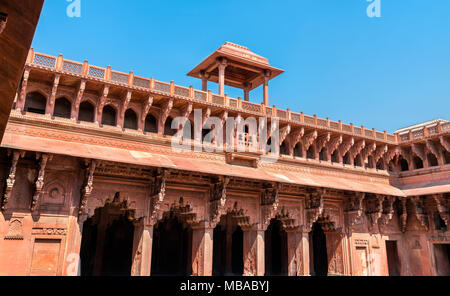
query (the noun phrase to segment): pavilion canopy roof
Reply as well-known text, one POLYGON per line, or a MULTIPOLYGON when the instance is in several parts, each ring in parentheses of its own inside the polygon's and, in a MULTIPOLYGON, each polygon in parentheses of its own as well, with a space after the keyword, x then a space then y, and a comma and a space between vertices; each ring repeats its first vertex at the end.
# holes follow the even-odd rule
POLYGON ((248 85, 251 90, 263 84, 264 80, 264 74, 267 70, 271 73, 270 80, 285 72, 283 70, 270 66, 268 59, 251 52, 248 48, 228 42, 227 42, 215 51, 186 75, 193 77, 202 79, 204 74, 207 80, 213 82, 218 83, 218 66, 221 59, 225 59, 227 62, 227 66, 225 72, 225 85, 243 89, 248 85))

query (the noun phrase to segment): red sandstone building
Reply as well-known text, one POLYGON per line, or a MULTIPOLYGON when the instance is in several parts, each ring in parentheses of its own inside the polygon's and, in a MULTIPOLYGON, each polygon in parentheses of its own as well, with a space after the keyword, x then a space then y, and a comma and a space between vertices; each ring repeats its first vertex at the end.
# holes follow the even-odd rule
MULTIPOLYGON (((269 81, 284 72, 269 65, 268 60, 239 45, 226 43, 187 74, 203 80, 203 90, 197 90, 113 70, 30 51, 0 150, 2 186, 0 224, 0 275, 74 275, 131 275, 284 275, 297 276, 320 275, 450 275, 450 235, 448 231, 450 186, 450 122, 437 120, 400 130, 393 134, 277 108, 269 105, 269 81), (172 120, 180 116, 192 121, 195 108, 203 110, 202 124, 213 115, 225 121, 228 117, 279 119, 280 156, 276 162, 262 162, 265 152, 174 152, 171 146, 172 120), (263 104, 249 102, 249 91, 262 85, 264 89, 263 104), (225 85, 243 89, 243 99, 228 97, 223 90, 225 85), (219 83, 219 95, 208 92, 207 81, 219 83)), ((246 136, 236 140, 248 145, 253 138, 246 136)))

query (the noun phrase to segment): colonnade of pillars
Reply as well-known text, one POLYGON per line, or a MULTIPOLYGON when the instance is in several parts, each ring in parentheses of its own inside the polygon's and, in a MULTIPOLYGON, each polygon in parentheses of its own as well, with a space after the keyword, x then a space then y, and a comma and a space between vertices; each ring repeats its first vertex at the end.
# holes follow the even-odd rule
MULTIPOLYGON (((175 216, 168 216, 155 225, 145 225, 142 221, 133 223, 127 220, 124 215, 109 216, 103 212, 97 217, 91 218, 84 223, 81 250, 81 275, 134 275, 138 276, 157 275, 207 276, 214 275, 260 276, 269 275, 286 275, 293 276, 310 275, 310 235, 313 243, 317 244, 316 234, 297 230, 286 231, 279 220, 274 219, 266 230, 243 227, 239 226, 230 215, 223 216, 220 223, 214 228, 206 225, 191 226, 181 221, 175 216)), ((315 274, 326 275, 327 269, 327 257, 326 242, 322 241, 323 245, 317 245, 312 249, 311 260, 314 264, 315 274)))

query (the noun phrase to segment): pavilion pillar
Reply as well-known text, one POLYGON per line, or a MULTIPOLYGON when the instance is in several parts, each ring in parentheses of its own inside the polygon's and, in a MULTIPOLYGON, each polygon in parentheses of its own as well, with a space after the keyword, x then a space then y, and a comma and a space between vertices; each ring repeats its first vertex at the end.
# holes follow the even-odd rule
POLYGON ((264 74, 263 92, 263 102, 265 106, 269 106, 269 88, 270 72, 268 71, 267 70, 264 74))
POLYGON ((202 91, 207 92, 208 86, 208 80, 210 76, 210 74, 208 74, 204 71, 201 71, 200 76, 202 80, 202 91))
POLYGON ((264 276, 265 272, 265 251, 264 240, 265 230, 243 229, 244 233, 244 244, 243 248, 244 260, 244 276, 264 276))
POLYGON ((192 238, 192 276, 212 276, 213 254, 213 228, 206 226, 199 226, 197 227, 193 227, 192 238))
POLYGON ((226 59, 222 59, 219 64, 218 68, 219 74, 219 96, 224 96, 225 94, 225 88, 224 90, 225 84, 225 70, 227 66, 227 62, 226 59))
POLYGON ((249 101, 250 85, 249 83, 245 83, 244 86, 244 101, 249 101))
POLYGON ((131 276, 151 276, 152 247, 153 243, 153 225, 147 225, 143 222, 135 223, 134 237, 133 242, 132 265, 131 276))

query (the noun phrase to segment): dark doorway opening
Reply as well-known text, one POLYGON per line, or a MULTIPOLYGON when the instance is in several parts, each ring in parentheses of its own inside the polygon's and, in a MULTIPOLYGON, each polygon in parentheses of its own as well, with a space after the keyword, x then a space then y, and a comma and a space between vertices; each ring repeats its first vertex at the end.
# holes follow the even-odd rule
POLYGON ((270 224, 268 228, 265 233, 265 276, 279 276, 288 275, 288 253, 287 238, 287 234, 283 227, 282 222, 276 219, 272 219, 270 224))
POLYGON ((236 276, 242 276, 244 267, 243 260, 243 232, 240 226, 239 227, 231 214, 222 217, 219 223, 214 230, 213 239, 213 276, 227 276, 231 275, 236 276))
POLYGON ((40 114, 42 115, 45 114, 46 108, 47 99, 43 95, 38 92, 35 92, 27 94, 24 109, 25 112, 40 114))
POLYGON ((132 255, 134 232, 134 226, 129 218, 129 212, 124 210, 117 204, 107 204, 104 208, 97 209, 95 215, 83 223, 83 232, 80 255, 81 259, 81 276, 131 276, 132 255))
POLYGON ((78 119, 79 121, 90 122, 94 122, 95 112, 95 108, 89 101, 85 101, 80 104, 78 119))
POLYGON ((434 244, 434 253, 435 257, 436 271, 438 276, 450 276, 450 244, 434 244))
POLYGON ((70 119, 71 115, 71 107, 72 109, 71 103, 69 100, 63 97, 59 98, 55 101, 54 113, 53 116, 56 117, 70 119))
POLYGON ((192 232, 191 228, 185 223, 181 222, 172 212, 170 216, 166 217, 155 226, 153 236, 152 260, 151 267, 151 274, 158 276, 188 276, 192 274, 191 258, 192 232))
POLYGON ((400 262, 398 254, 397 241, 386 241, 386 249, 388 265, 389 272, 389 276, 400 276, 400 262))
POLYGON ((116 111, 112 106, 108 105, 104 107, 102 115, 102 125, 116 126, 116 111))
POLYGON ((310 234, 310 241, 312 242, 310 250, 312 254, 312 262, 311 275, 316 276, 328 276, 328 261, 326 240, 326 236, 320 224, 316 222, 313 225, 312 230, 310 234))

